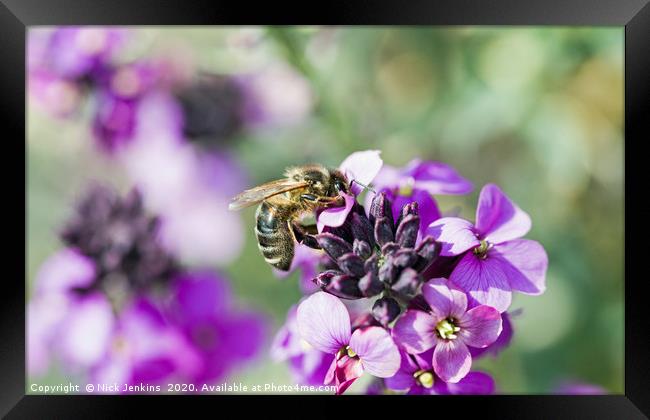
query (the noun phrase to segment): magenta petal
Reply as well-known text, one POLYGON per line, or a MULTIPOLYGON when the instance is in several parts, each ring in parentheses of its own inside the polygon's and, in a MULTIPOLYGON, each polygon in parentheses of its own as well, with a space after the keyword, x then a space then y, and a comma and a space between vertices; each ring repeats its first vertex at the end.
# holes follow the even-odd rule
POLYGON ((65 248, 47 259, 39 271, 36 281, 36 288, 39 293, 59 292, 63 293, 67 292, 76 287, 82 288, 90 285, 94 279, 96 273, 94 262, 89 258, 75 250, 70 248, 65 248))
POLYGON ((297 313, 297 317, 298 329, 302 338, 306 341, 313 347, 321 351, 332 354, 336 353, 339 349, 349 343, 351 334, 349 314, 344 304, 337 298, 325 292, 317 292, 306 299, 298 306, 297 313))
POLYGON ((498 337, 502 330, 502 319, 500 314, 495 308, 485 305, 481 305, 468 310, 459 320, 459 325, 461 329, 459 334, 465 343, 469 346, 480 348, 486 347, 494 342, 498 337))
POLYGON ((501 260, 496 258, 492 258, 489 252, 487 258, 482 259, 468 251, 460 260, 451 275, 449 280, 467 292, 473 301, 496 308, 500 312, 507 310, 510 305, 512 297, 511 288, 507 277, 502 268, 503 265, 501 260))
POLYGON ((441 341, 436 347, 433 354, 433 367, 435 372, 443 381, 453 383, 459 382, 462 378, 466 376, 470 369, 472 362, 471 356, 467 347, 460 339, 448 341, 441 341))
POLYGON ((334 376, 336 388, 336 394, 340 395, 360 377, 361 377, 364 371, 364 366, 359 358, 351 358, 345 355, 340 359, 335 362, 335 366, 334 376))
POLYGON ((524 236, 531 229, 531 220, 528 214, 526 213, 517 206, 503 193, 499 187, 493 184, 489 184, 484 186, 480 194, 476 215, 476 228, 481 234, 483 239, 495 244, 524 236))
POLYGON ((428 281, 422 287, 422 292, 431 309, 439 319, 450 317, 459 318, 464 314, 467 308, 467 298, 465 293, 454 285, 449 283, 445 278, 436 278, 428 281))
MULTIPOLYGON (((445 393, 456 395, 483 395, 492 394, 494 391, 495 383, 493 378, 488 374, 481 372, 470 372, 457 383, 440 384, 446 388, 445 393)), ((434 385, 434 389, 436 386, 440 381, 434 385)))
POLYGON ((481 245, 473 229, 473 225, 468 221, 460 218, 452 217, 446 217, 436 220, 430 224, 427 233, 433 236, 442 246, 440 255, 445 256, 453 256, 461 254, 469 249, 481 245))
POLYGON ((488 258, 498 259, 501 263, 501 267, 509 281, 511 288, 526 294, 537 295, 543 293, 546 288, 545 282, 548 263, 548 257, 543 247, 538 242, 524 239, 502 242, 501 244, 495 245, 488 258))
POLYGON ((392 331, 394 339, 405 349, 411 353, 421 353, 435 346, 438 341, 435 330, 438 320, 429 313, 417 310, 408 310, 395 324, 392 331))
POLYGON ((413 374, 421 368, 411 359, 410 355, 403 351, 400 351, 401 360, 399 369, 394 376, 385 379, 384 382, 387 388, 394 390, 407 390, 416 385, 413 374))
POLYGON ((400 355, 398 349, 389 333, 383 328, 374 326, 355 330, 350 339, 350 348, 358 355, 362 362, 364 370, 374 376, 385 378, 393 376, 399 370, 400 364, 400 355))
POLYGON ((431 194, 465 194, 470 192, 473 188, 472 184, 464 178, 452 167, 444 163, 432 161, 421 161, 416 159, 410 162, 404 171, 415 179, 415 188, 426 190, 431 194))
POLYGON ((325 226, 336 227, 343 225, 356 200, 355 196, 346 194, 342 194, 345 200, 345 207, 334 207, 323 210, 318 216, 317 225, 318 232, 321 233, 325 226))
MULTIPOLYGON (((383 164, 383 160, 381 159, 379 150, 369 150, 352 153, 340 164, 339 168, 347 177, 349 181, 355 180, 364 185, 369 185, 378 174, 383 164)), ((352 189, 355 194, 358 194, 361 189, 358 184, 353 184, 352 189)))

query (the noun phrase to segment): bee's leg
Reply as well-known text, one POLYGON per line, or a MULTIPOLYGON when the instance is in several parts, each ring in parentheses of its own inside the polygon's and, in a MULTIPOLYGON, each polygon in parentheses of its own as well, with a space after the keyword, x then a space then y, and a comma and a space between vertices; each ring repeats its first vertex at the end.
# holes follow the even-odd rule
POLYGON ((308 202, 313 204, 314 203, 321 207, 337 207, 344 206, 345 202, 344 198, 340 196, 332 197, 318 196, 311 194, 302 194, 300 197, 302 201, 308 202))
POLYGON ((311 248, 316 249, 321 249, 316 240, 312 235, 317 233, 316 225, 306 226, 295 221, 293 222, 289 222, 289 227, 291 232, 295 239, 297 243, 303 244, 311 248))

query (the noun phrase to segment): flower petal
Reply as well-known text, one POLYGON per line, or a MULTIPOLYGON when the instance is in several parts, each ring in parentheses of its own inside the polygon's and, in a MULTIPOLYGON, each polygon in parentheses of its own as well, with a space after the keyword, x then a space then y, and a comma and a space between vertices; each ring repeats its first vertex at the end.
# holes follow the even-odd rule
POLYGON ((336 361, 336 366, 334 374, 335 384, 337 389, 335 394, 340 395, 360 377, 361 377, 364 371, 364 367, 363 364, 359 358, 351 358, 346 355, 344 355, 341 359, 336 361))
POLYGON ((452 217, 444 217, 436 220, 428 226, 426 233, 434 237, 442 246, 440 256, 453 256, 461 254, 469 249, 481 245, 475 233, 473 225, 468 221, 460 218, 452 217))
MULTIPOLYGON (((381 151, 377 150, 368 150, 353 153, 346 158, 341 164, 339 168, 347 177, 349 181, 355 180, 364 185, 369 185, 378 174, 383 164, 383 161, 380 156, 381 151)), ((361 187, 357 184, 353 182, 351 190, 357 195, 361 191, 361 187)))
POLYGON ((503 193, 499 187, 493 184, 488 184, 481 189, 476 215, 476 228, 481 234, 483 239, 495 244, 524 236, 531 229, 531 220, 528 214, 522 210, 515 204, 503 193))
POLYGON ((328 208, 320 212, 317 219, 317 228, 319 233, 322 233, 325 226, 336 227, 343 225, 356 201, 355 195, 342 194, 345 200, 345 207, 334 207, 328 208))
POLYGON ((76 287, 82 288, 90 286, 95 278, 96 271, 94 263, 91 259, 70 248, 65 248, 47 259, 39 271, 36 282, 36 288, 38 293, 43 293, 58 292, 65 293, 76 287))
POLYGON ((300 334, 311 346, 321 351, 332 354, 337 352, 340 348, 348 344, 351 336, 350 323, 350 318, 347 310, 344 304, 337 298, 325 292, 317 292, 312 295, 301 303, 298 307, 297 312, 297 321, 300 334))
POLYGON ((436 374, 445 382, 456 383, 466 376, 470 369, 472 362, 472 358, 466 345, 459 339, 448 341, 441 341, 436 347, 433 354, 433 367, 436 374))
POLYGON ((495 342, 502 330, 502 319, 500 314, 495 308, 485 305, 481 305, 468 310, 459 320, 459 325, 461 329, 460 336, 467 345, 473 347, 483 348, 495 342))
POLYGON ((435 346, 438 341, 435 330, 438 320, 429 313, 417 310, 408 310, 395 324, 392 331, 394 338, 404 349, 411 353, 421 353, 435 346))
POLYGON ((393 376, 399 369, 401 360, 399 351, 390 334, 384 328, 374 326, 355 330, 350 339, 350 348, 355 351, 361 360, 364 369, 373 376, 385 378, 393 376))
POLYGON ((413 374, 420 369, 417 364, 412 360, 410 355, 404 351, 400 351, 401 360, 399 369, 394 376, 385 379, 385 384, 389 389, 398 390, 407 390, 416 385, 413 374))
POLYGON ((446 383, 438 380, 433 386, 437 393, 441 394, 464 395, 483 395, 492 394, 494 391, 495 383, 493 378, 486 373, 480 372, 470 372, 457 383, 446 383))
POLYGON ((461 318, 467 309, 467 296, 463 291, 443 278, 436 278, 428 281, 422 287, 422 292, 431 309, 439 319, 450 317, 461 318))
POLYGON ((432 161, 422 161, 416 158, 408 164, 404 172, 415 179, 414 187, 420 189, 428 191, 431 194, 465 194, 470 192, 473 188, 471 182, 464 178, 451 166, 444 163, 432 161))
POLYGON ((502 269, 502 261, 492 257, 489 252, 487 258, 482 259, 470 252, 463 256, 454 269, 450 276, 449 280, 468 293, 471 303, 479 302, 478 303, 494 307, 501 312, 507 310, 511 303, 512 295, 511 288, 505 273, 502 269))
POLYGON ((501 268, 504 271, 512 289, 524 293, 534 295, 542 294, 546 288, 545 282, 548 263, 548 257, 543 247, 538 242, 524 239, 508 241, 494 246, 489 258, 499 259, 501 263, 501 268))

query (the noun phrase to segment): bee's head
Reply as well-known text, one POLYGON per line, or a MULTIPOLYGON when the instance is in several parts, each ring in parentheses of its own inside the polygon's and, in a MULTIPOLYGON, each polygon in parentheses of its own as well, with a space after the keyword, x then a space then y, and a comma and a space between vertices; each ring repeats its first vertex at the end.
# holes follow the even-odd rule
POLYGON ((332 170, 330 174, 330 185, 329 196, 335 196, 343 194, 350 194, 351 190, 350 182, 347 178, 341 171, 337 170, 332 170))

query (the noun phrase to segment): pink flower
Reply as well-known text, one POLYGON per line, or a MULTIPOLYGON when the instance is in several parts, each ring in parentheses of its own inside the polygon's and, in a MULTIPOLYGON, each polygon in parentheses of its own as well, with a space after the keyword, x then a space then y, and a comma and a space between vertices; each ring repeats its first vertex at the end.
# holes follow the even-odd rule
POLYGON ((498 337, 502 329, 502 320, 499 312, 494 308, 482 304, 467 311, 467 297, 464 292, 445 279, 437 278, 429 281, 422 286, 423 295, 430 308, 429 312, 413 309, 407 311, 396 323, 393 329, 393 335, 398 343, 409 353, 418 354, 435 347, 432 364, 434 372, 445 382, 457 383, 468 374, 473 361, 468 346, 482 348, 492 344, 498 337))
POLYGON ((469 293, 472 303, 491 305, 503 313, 510 306, 513 290, 532 295, 539 295, 545 291, 545 277, 548 264, 548 258, 544 249, 538 242, 519 238, 523 236, 530 230, 531 222, 530 217, 510 200, 496 185, 488 184, 481 191, 477 208, 475 225, 464 219, 453 217, 446 217, 434 221, 427 230, 442 246, 441 255, 448 256, 463 255, 448 279, 469 293))
POLYGON ((383 164, 379 150, 367 150, 353 153, 342 162, 339 168, 346 176, 351 183, 351 190, 352 194, 345 194, 345 207, 340 207, 327 209, 321 212, 318 216, 317 222, 318 232, 322 232, 325 226, 337 227, 343 225, 356 200, 356 196, 363 190, 358 184, 369 185, 379 172, 383 164))
POLYGON ((318 292, 305 299, 299 306, 297 312, 298 329, 303 339, 316 349, 326 353, 336 355, 325 378, 325 385, 334 382, 337 388, 337 394, 341 394, 357 379, 366 371, 374 376, 385 378, 393 376, 398 370, 400 365, 400 356, 399 351, 389 333, 384 328, 372 326, 351 331, 350 315, 344 304, 337 298, 324 292, 318 292))

